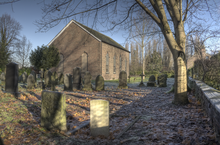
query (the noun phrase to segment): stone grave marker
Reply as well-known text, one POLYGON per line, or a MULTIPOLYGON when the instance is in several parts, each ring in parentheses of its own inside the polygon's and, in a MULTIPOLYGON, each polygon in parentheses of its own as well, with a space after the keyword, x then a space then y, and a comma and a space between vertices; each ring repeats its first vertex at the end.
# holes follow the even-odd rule
POLYGON ((159 87, 167 87, 167 75, 163 74, 159 76, 158 77, 158 83, 159 87))
POLYGON ((119 84, 118 88, 123 89, 127 89, 128 88, 127 83, 127 75, 125 71, 121 71, 119 75, 119 84))
POLYGON ((64 77, 64 91, 72 91, 72 75, 70 74, 65 74, 64 77))
POLYGON ((18 69, 18 64, 17 64, 13 62, 10 63, 6 65, 6 70, 5 85, 5 92, 3 93, 9 93, 13 95, 17 98, 21 95, 20 94, 18 91, 18 81, 19 77, 18 74, 19 76, 18 69))
POLYGON ((35 83, 34 76, 31 74, 30 74, 27 79, 27 89, 33 89, 35 87, 35 83))
POLYGON ((27 83, 27 73, 25 71, 22 75, 22 81, 23 83, 27 83))
POLYGON ((58 85, 58 74, 55 72, 53 72, 52 76, 54 77, 55 85, 58 85))
POLYGON ((100 75, 99 74, 96 78, 95 85, 95 90, 98 91, 104 90, 104 78, 100 75))
POLYGON ((2 72, 1 76, 1 80, 4 81, 5 81, 6 77, 5 79, 6 76, 4 72, 2 72))
POLYGON ((86 71, 84 76, 84 80, 83 89, 81 90, 86 91, 92 91, 91 77, 92 79, 90 72, 88 71, 86 71))
POLYGON ((42 81, 42 80, 44 77, 44 71, 42 67, 40 73, 41 83, 42 81))
POLYGON ((81 86, 80 87, 81 83, 81 69, 79 67, 75 67, 73 70, 73 77, 72 75, 73 79, 73 88, 71 89, 75 90, 79 90, 81 86))
POLYGON ((52 75, 51 71, 47 70, 45 73, 45 87, 51 87, 51 75, 52 75))
POLYGON ((55 77, 54 72, 51 77, 51 91, 55 91, 56 81, 55 82, 55 77))
POLYGON ((34 80, 36 83, 36 75, 35 71, 31 71, 32 76, 33 74, 34 80))
POLYGON ((90 125, 91 135, 95 137, 96 136, 101 135, 105 135, 103 136, 108 137, 109 135, 109 101, 99 99, 97 100, 91 100, 90 103, 90 125))
POLYGON ((140 87, 145 86, 143 82, 143 77, 144 77, 146 76, 142 73, 141 75, 140 73, 141 79, 141 81, 139 85, 137 86, 140 87))
POLYGON ((53 129, 57 129, 62 131, 66 131, 67 130, 66 119, 66 98, 65 94, 59 92, 47 91, 42 91, 42 95, 41 115, 41 126, 44 127, 49 130, 53 129))
POLYGON ((156 84, 155 77, 156 76, 152 75, 149 77, 149 81, 147 82, 147 86, 154 87, 156 87, 156 84))
POLYGON ((59 77, 59 84, 63 84, 64 82, 64 76, 62 72, 59 77))

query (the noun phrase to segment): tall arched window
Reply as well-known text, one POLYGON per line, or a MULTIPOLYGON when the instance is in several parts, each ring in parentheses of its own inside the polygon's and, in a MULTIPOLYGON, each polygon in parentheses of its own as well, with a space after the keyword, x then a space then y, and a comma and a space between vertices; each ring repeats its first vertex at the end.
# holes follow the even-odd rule
POLYGON ((60 60, 60 61, 58 65, 58 71, 56 72, 60 73, 63 73, 64 71, 64 58, 63 54, 59 54, 60 60))
POLYGON ((88 55, 85 51, 82 55, 82 72, 84 72, 88 71, 88 55))
POLYGON ((109 56, 107 52, 106 57, 106 73, 109 73, 109 56))
POLYGON ((113 73, 116 73, 116 56, 115 54, 113 61, 113 73))
POLYGON ((122 59, 120 55, 120 61, 119 59, 120 65, 119 70, 120 70, 119 74, 122 70, 122 59))
POLYGON ((127 72, 127 59, 125 59, 125 72, 127 72))

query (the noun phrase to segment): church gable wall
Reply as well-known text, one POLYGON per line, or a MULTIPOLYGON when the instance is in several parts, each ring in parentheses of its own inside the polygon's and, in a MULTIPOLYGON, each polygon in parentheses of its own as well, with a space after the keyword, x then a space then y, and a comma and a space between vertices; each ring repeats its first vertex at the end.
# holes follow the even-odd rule
POLYGON ((85 66, 88 66, 87 69, 91 74, 93 78, 91 79, 94 79, 97 75, 101 73, 101 63, 100 59, 101 55, 101 44, 100 42, 78 26, 73 23, 68 26, 60 36, 55 39, 51 45, 55 45, 59 50, 60 54, 64 55, 63 56, 63 63, 59 63, 59 64, 56 68, 52 68, 49 70, 53 71, 51 72, 61 70, 57 68, 59 68, 62 64, 63 68, 64 74, 68 73, 72 74, 73 69, 74 67, 78 67, 82 68, 82 66, 83 66, 85 70, 85 66), (82 61, 86 61, 84 60, 88 60, 88 65, 82 64, 82 61), (87 57, 89 58, 85 59, 85 55, 89 56, 87 57))

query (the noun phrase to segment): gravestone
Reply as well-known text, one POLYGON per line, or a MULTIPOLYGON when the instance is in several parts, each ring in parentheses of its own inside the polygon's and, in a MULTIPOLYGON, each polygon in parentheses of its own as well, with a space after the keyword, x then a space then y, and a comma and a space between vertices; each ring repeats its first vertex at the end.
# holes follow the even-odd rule
POLYGON ((123 89, 127 89, 128 88, 127 83, 127 75, 125 71, 121 71, 119 75, 119 84, 118 88, 123 89))
POLYGON ((139 85, 137 86, 140 87, 145 86, 143 82, 143 78, 146 76, 142 73, 141 75, 140 73, 141 79, 141 81, 139 85))
POLYGON ((167 87, 167 75, 163 74, 159 76, 158 79, 158 83, 159 87, 167 87))
POLYGON ((25 71, 22 75, 22 81, 23 83, 27 83, 27 73, 25 71))
POLYGON ((98 91, 104 90, 104 78, 100 75, 99 74, 96 78, 95 85, 95 90, 98 91))
POLYGON ((52 74, 48 69, 45 73, 45 87, 51 87, 51 76, 52 74))
POLYGON ((49 130, 53 129, 57 129, 62 131, 66 131, 67 130, 66 121, 66 98, 65 94, 59 92, 47 91, 42 91, 41 110, 41 126, 44 127, 49 130))
POLYGON ((42 81, 42 80, 44 77, 44 71, 42 67, 40 73, 41 83, 42 81))
POLYGON ((79 90, 81 86, 80 87, 81 83, 81 69, 79 67, 75 67, 73 70, 73 77, 72 75, 73 79, 73 86, 72 84, 73 88, 71 89, 75 90, 79 90))
POLYGON ((59 84, 63 84, 64 82, 64 76, 62 72, 59 77, 59 84))
POLYGON ((92 79, 90 72, 88 71, 86 71, 84 76, 84 80, 83 89, 81 90, 86 91, 92 91, 91 77, 92 79))
POLYGON ((19 83, 23 82, 22 75, 20 75, 19 78, 19 83))
POLYGON ((64 77, 64 91, 72 91, 72 75, 70 74, 65 74, 64 77))
POLYGON ((6 77, 5 79, 6 76, 4 72, 2 72, 1 76, 1 80, 4 81, 5 81, 6 77))
POLYGON ((156 87, 155 77, 156 76, 152 75, 149 77, 149 81, 147 82, 147 86, 154 87, 156 87))
POLYGON ((91 100, 90 103, 90 125, 91 135, 95 137, 96 136, 101 135, 105 135, 103 136, 108 137, 109 135, 109 101, 99 99, 97 100, 91 100))
POLYGON ((31 74, 30 74, 27 79, 27 89, 33 89, 35 85, 34 76, 31 74))
POLYGON ((44 73, 44 83, 46 87, 46 76, 47 78, 46 74, 48 73, 48 70, 45 70, 44 73))
POLYGON ((54 73, 52 73, 51 80, 51 91, 55 91, 56 82, 55 81, 55 77, 54 73))
POLYGON ((21 95, 20 94, 18 91, 18 81, 19 77, 18 74, 19 76, 18 69, 18 64, 17 64, 13 62, 10 63, 6 65, 6 70, 5 85, 5 92, 3 93, 9 93, 15 96, 15 98, 17 98, 21 95))
POLYGON ((58 85, 58 74, 55 72, 53 72, 52 75, 54 77, 55 85, 58 85))
POLYGON ((36 81, 36 75, 35 71, 32 71, 31 74, 33 75, 34 79, 35 83, 36 81))

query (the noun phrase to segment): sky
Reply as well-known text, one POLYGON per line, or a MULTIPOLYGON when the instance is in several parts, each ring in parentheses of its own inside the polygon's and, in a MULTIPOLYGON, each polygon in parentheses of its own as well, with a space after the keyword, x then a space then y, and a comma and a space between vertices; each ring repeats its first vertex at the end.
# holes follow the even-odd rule
MULTIPOLYGON (((36 32, 38 27, 33 23, 37 20, 40 20, 42 17, 42 12, 41 7, 42 9, 43 4, 37 4, 41 1, 33 0, 21 0, 21 1, 14 3, 11 7, 11 4, 4 5, 0 5, 0 15, 6 13, 8 14, 22 25, 23 29, 19 32, 21 36, 25 35, 27 38, 32 44, 32 50, 36 49, 38 45, 39 46, 46 45, 63 29, 69 21, 66 24, 65 20, 58 25, 52 28, 48 31, 44 33, 40 32, 36 32), (13 10, 12 11, 12 6, 13 6, 13 10)), ((111 32, 103 32, 101 33, 110 37, 117 42, 123 46, 124 46, 125 38, 121 36, 123 32, 120 32, 112 34, 111 32)))
MULTIPOLYGON (((36 49, 38 45, 39 46, 46 45, 64 28, 69 21, 61 21, 60 24, 52 28, 48 31, 43 33, 41 32, 37 32, 37 28, 39 28, 33 23, 37 20, 38 20, 42 19, 43 13, 41 9, 43 7, 43 3, 38 4, 43 0, 22 0, 12 4, 0 5, 0 16, 3 14, 7 13, 8 14, 22 25, 22 29, 20 32, 20 36, 26 36, 27 40, 29 40, 32 44, 32 50, 36 49)), ((125 43, 127 36, 125 35, 129 33, 122 30, 120 32, 120 30, 114 33, 110 32, 101 32, 101 33, 110 37, 114 40, 120 44, 125 47, 125 43)), ((89 21, 89 23, 93 23, 91 22, 89 21)))

